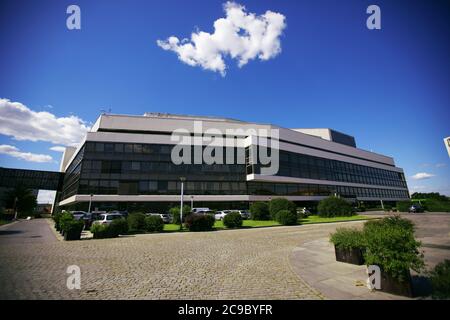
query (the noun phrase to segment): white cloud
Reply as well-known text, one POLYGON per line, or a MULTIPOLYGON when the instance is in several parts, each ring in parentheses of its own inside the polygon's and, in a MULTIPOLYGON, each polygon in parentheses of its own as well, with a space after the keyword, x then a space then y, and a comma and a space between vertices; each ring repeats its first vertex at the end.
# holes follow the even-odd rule
POLYGON ((238 59, 238 66, 242 67, 250 60, 258 58, 261 60, 267 60, 278 55, 281 51, 280 37, 284 28, 286 27, 285 16, 279 13, 267 11, 262 15, 257 15, 253 13, 247 13, 245 7, 233 2, 228 2, 224 4, 225 18, 220 18, 214 22, 214 33, 210 33, 201 31, 193 32, 190 40, 186 39, 179 40, 176 36, 172 36, 165 40, 157 40, 157 45, 163 49, 172 51, 177 53, 179 59, 190 66, 200 66, 204 69, 219 72, 224 76, 226 72, 225 56, 229 56, 234 59, 238 59))
POLYGON ((37 202, 40 203, 48 204, 49 203, 53 204, 55 197, 56 191, 46 190, 39 190, 39 192, 37 198, 37 202))
POLYGON ((41 154, 36 154, 28 152, 21 152, 17 147, 9 145, 0 145, 0 154, 4 154, 20 159, 31 162, 39 162, 37 163, 52 162, 53 160, 52 156, 41 154))
POLYGON ((445 163, 438 163, 435 165, 437 169, 438 168, 446 167, 447 164, 445 163))
POLYGON ((49 149, 56 152, 61 152, 61 153, 65 151, 66 147, 62 146, 54 146, 49 149))
POLYGON ((53 114, 45 111, 36 112, 19 102, 12 102, 7 99, 0 98, 0 134, 11 136, 16 140, 45 141, 57 144, 70 145, 75 145, 81 141, 84 137, 89 128, 86 122, 76 116, 72 115, 68 117, 57 117, 53 114))
POLYGON ((428 179, 435 176, 436 175, 424 172, 420 172, 422 173, 416 173, 415 175, 411 176, 412 179, 417 180, 421 180, 428 179))

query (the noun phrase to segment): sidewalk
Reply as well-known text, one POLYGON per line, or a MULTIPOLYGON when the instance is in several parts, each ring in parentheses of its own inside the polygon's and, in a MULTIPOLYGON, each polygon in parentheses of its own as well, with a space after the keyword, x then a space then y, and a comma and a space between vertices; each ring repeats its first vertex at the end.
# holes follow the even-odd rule
POLYGON ((359 266, 335 261, 335 254, 333 245, 329 243, 328 238, 322 238, 304 244, 300 247, 295 248, 292 253, 290 259, 293 269, 302 279, 314 288, 318 290, 328 299, 340 299, 389 300, 408 299, 410 298, 393 295, 381 292, 371 291, 366 287, 366 266, 359 266))

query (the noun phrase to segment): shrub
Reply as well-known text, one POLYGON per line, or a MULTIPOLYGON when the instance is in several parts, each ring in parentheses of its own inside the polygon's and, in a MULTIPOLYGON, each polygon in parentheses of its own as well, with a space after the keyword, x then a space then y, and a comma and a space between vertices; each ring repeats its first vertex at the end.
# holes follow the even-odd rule
POLYGON ((145 227, 146 231, 151 232, 160 232, 162 231, 164 227, 164 223, 161 217, 159 216, 147 216, 145 219, 145 227))
POLYGON ((186 225, 190 231, 208 231, 212 230, 213 227, 215 222, 215 218, 211 215, 207 215, 191 213, 186 218, 186 225))
POLYGON ((289 210, 279 210, 276 216, 276 221, 283 225, 293 225, 297 224, 298 219, 297 214, 296 212, 293 212, 289 210))
MULTIPOLYGON (((173 217, 172 222, 174 224, 180 224, 180 208, 179 206, 177 207, 173 207, 169 209, 169 212, 172 216, 173 217)), ((191 211, 191 207, 187 205, 184 205, 183 208, 183 221, 185 221, 187 216, 189 215, 191 211)))
POLYGON ((142 213, 133 213, 129 215, 127 219, 129 230, 129 231, 134 232, 145 230, 145 218, 146 216, 142 213))
POLYGON ((435 299, 450 299, 450 260, 446 260, 436 265, 434 269, 430 273, 430 277, 432 288, 432 297, 435 299))
POLYGON ((62 213, 58 212, 59 213, 55 213, 52 217, 55 223, 55 227, 57 231, 60 231, 60 224, 59 224, 61 216, 62 216, 62 213))
POLYGON ((296 206, 293 202, 288 200, 284 198, 275 198, 270 201, 269 206, 269 210, 272 220, 276 220, 277 215, 279 211, 283 210, 287 210, 292 212, 292 213, 296 214, 296 206))
POLYGON ((124 218, 120 218, 122 219, 116 219, 111 222, 107 229, 108 229, 108 234, 112 237, 116 237, 119 235, 127 234, 128 232, 128 224, 126 219, 124 218))
POLYGON ((427 199, 424 204, 424 206, 427 211, 434 212, 450 212, 450 201, 445 201, 434 199, 427 199))
POLYGON ((350 216, 354 215, 354 211, 352 205, 347 201, 343 199, 336 197, 329 197, 320 201, 318 207, 318 215, 322 217, 329 217, 346 216, 350 216))
POLYGON ((396 203, 396 207, 399 212, 408 212, 410 207, 411 207, 413 203, 412 202, 408 200, 409 201, 399 201, 396 203))
POLYGON ((59 219, 59 230, 64 232, 65 230, 65 225, 70 222, 75 220, 72 214, 68 212, 63 212, 59 219))
POLYGON ((73 220, 67 220, 65 221, 63 229, 64 233, 64 239, 67 240, 79 240, 84 226, 84 222, 81 220, 77 220, 71 219, 73 220))
POLYGON ((360 230, 352 228, 338 228, 335 233, 331 234, 330 241, 338 248, 343 249, 347 249, 358 248, 362 249, 366 246, 365 241, 364 233, 360 230))
POLYGON ((250 207, 251 219, 256 220, 270 220, 271 217, 269 211, 269 207, 267 203, 265 202, 255 202, 250 205, 250 207))
POLYGON ((90 230, 93 235, 94 239, 97 239, 108 238, 110 235, 108 228, 109 229, 108 225, 98 224, 93 224, 90 229, 90 230))
POLYGON ((239 212, 231 212, 224 217, 223 221, 224 225, 228 228, 238 228, 242 226, 243 221, 241 216, 239 212))
POLYGON ((378 221, 370 221, 365 223, 363 231, 366 243, 366 249, 364 256, 367 265, 377 265, 384 271, 400 281, 404 281, 409 278, 409 274, 410 268, 419 273, 424 267, 423 254, 419 252, 420 242, 416 241, 414 237, 414 228, 411 222, 399 217, 388 217, 378 221))

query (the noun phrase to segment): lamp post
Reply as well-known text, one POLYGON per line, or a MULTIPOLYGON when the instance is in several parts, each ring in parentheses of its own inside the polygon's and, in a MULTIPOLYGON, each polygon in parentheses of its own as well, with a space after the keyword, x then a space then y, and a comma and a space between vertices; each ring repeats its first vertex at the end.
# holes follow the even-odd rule
POLYGON ((191 198, 191 212, 193 209, 193 205, 194 197, 192 194, 190 198, 191 198))
POLYGON ((90 194, 89 204, 88 213, 91 213, 91 207, 93 194, 90 194))
POLYGON ((18 197, 15 197, 14 202, 14 220, 17 220, 17 205, 18 197))
POLYGON ((186 178, 184 177, 180 177, 181 185, 181 189, 180 206, 180 230, 182 230, 183 226, 183 199, 184 193, 183 195, 184 189, 184 183, 186 180, 186 178))

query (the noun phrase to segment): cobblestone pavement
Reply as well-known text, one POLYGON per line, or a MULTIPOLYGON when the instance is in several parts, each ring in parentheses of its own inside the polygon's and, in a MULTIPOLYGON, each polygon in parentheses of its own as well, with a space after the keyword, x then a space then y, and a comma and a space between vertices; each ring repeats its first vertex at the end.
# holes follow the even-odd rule
MULTIPOLYGON (((245 229, 198 233, 172 233, 139 235, 100 240, 62 241, 52 228, 49 220, 37 219, 0 227, 0 299, 314 299, 333 298, 318 286, 310 287, 311 282, 302 272, 298 253, 317 241, 328 247, 328 235, 340 227, 362 226, 362 221, 353 222, 254 229, 245 229), (66 286, 67 277, 66 270, 69 265, 78 265, 81 269, 81 290, 69 290, 66 286)), ((418 226, 417 235, 425 243, 425 259, 431 266, 449 256, 449 230, 450 216, 440 217, 418 217, 412 218, 418 226)), ((352 265, 342 264, 340 268, 352 265)), ((307 264, 311 262, 300 261, 307 264)))
POLYGON ((112 239, 63 242, 49 235, 37 237, 35 242, 23 241, 33 235, 34 229, 42 232, 44 223, 47 233, 53 233, 49 222, 43 219, 24 221, 0 229, 0 299, 322 299, 321 294, 306 284, 291 268, 289 256, 293 248, 303 241, 328 234, 334 227, 330 226, 318 229, 310 226, 282 227, 245 230, 236 230, 196 233, 173 233, 138 235, 112 239), (81 290, 69 290, 66 286, 67 277, 66 270, 69 265, 78 265, 81 269, 81 290), (10 238, 15 234, 15 239, 10 238))

